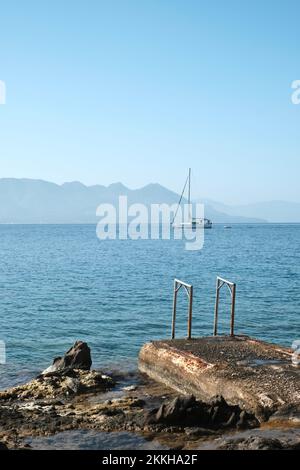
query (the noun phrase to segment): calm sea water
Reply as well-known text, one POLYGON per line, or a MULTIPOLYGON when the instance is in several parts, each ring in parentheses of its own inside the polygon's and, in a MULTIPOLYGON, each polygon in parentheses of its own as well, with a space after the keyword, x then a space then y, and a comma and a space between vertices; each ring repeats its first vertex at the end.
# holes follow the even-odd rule
MULTIPOLYGON (((195 289, 193 335, 208 335, 212 333, 216 275, 220 275, 237 283, 236 331, 289 346, 293 340, 300 338, 300 225, 271 225, 234 225, 227 231, 221 224, 206 232, 204 248, 200 251, 184 251, 184 241, 166 240, 133 240, 98 241, 94 225, 0 225, 0 339, 6 342, 7 363, 0 366, 0 388, 26 380, 50 364, 54 356, 61 355, 77 339, 86 340, 91 348, 95 368, 134 368, 140 346, 151 339, 169 337, 171 321, 173 278, 177 277, 193 284, 195 289)), ((224 289, 220 313, 220 332, 229 332, 229 295, 224 289)), ((182 291, 178 307, 178 335, 184 336, 186 332, 187 304, 182 291)))

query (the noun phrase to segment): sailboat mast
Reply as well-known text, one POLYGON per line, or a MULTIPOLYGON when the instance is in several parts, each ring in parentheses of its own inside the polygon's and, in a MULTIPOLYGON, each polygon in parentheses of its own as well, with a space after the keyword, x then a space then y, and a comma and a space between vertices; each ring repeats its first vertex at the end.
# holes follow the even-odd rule
POLYGON ((191 204, 191 168, 189 168, 189 174, 188 178, 189 182, 188 189, 188 197, 189 213, 189 217, 191 220, 190 202, 191 204))

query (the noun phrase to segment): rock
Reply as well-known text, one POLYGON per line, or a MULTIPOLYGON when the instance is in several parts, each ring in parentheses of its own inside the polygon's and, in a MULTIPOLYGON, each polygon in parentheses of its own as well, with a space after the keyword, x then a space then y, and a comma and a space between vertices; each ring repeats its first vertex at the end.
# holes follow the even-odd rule
POLYGON ((72 347, 67 351, 63 357, 58 357, 53 360, 53 364, 51 366, 44 370, 42 374, 48 374, 67 369, 73 369, 90 370, 92 363, 90 349, 86 343, 81 341, 76 341, 72 347))
POLYGON ((194 396, 188 396, 186 397, 177 397, 168 403, 164 403, 158 408, 151 410, 146 417, 145 424, 155 425, 162 424, 165 426, 175 426, 208 428, 215 429, 241 427, 253 427, 259 425, 255 417, 242 410, 237 406, 228 405, 224 398, 220 396, 215 397, 210 403, 206 403, 196 400, 194 396))
POLYGON ((218 449, 225 450, 279 450, 283 449, 282 443, 277 439, 258 436, 250 436, 245 439, 239 438, 241 439, 224 440, 218 447, 218 449))
POLYGON ((81 379, 75 378, 67 377, 65 381, 65 384, 68 389, 69 389, 70 393, 71 393, 75 394, 79 392, 81 383, 80 380, 81 379))
POLYGON ((71 377, 67 372, 66 368, 62 374, 55 372, 44 374, 24 385, 21 385, 0 393, 0 403, 6 400, 29 400, 52 401, 56 399, 78 394, 99 391, 103 392, 110 389, 115 385, 114 380, 98 371, 87 371, 76 369, 71 369, 71 377))
POLYGON ((295 443, 291 443, 287 448, 289 448, 291 450, 300 450, 300 442, 293 442, 295 443))
POLYGON ((291 421, 296 423, 300 422, 300 405, 294 404, 287 404, 289 405, 284 405, 278 408, 278 410, 269 418, 269 422, 284 421, 291 421))
POLYGON ((187 397, 177 397, 167 404, 163 403, 158 409, 154 409, 149 415, 147 419, 147 424, 164 424, 168 426, 173 425, 182 425, 188 422, 190 425, 192 420, 193 422, 192 411, 195 407, 196 401, 194 396, 189 396, 187 397))
POLYGON ((111 389, 115 384, 115 382, 110 376, 103 374, 99 371, 89 371, 91 372, 78 371, 80 374, 80 383, 79 392, 84 392, 99 391, 103 391, 111 389))
POLYGON ((184 431, 187 436, 190 437, 211 436, 210 435, 215 435, 215 431, 206 428, 196 427, 186 427, 184 431))
POLYGON ((6 446, 7 445, 1 442, 0 443, 0 451, 3 450, 8 450, 8 447, 6 446))

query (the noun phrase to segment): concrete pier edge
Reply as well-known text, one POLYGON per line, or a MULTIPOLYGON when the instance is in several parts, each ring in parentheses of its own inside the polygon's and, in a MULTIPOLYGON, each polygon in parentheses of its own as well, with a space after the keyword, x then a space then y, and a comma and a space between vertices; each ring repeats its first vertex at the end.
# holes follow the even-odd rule
POLYGON ((191 339, 180 339, 153 341, 145 344, 141 349, 139 355, 139 370, 153 379, 168 386, 182 394, 193 394, 199 399, 205 401, 212 399, 215 395, 222 395, 229 404, 238 404, 248 411, 253 412, 262 419, 268 411, 273 412, 281 406, 293 404, 300 404, 300 369, 292 364, 292 350, 273 344, 243 335, 237 336, 216 336, 191 339))

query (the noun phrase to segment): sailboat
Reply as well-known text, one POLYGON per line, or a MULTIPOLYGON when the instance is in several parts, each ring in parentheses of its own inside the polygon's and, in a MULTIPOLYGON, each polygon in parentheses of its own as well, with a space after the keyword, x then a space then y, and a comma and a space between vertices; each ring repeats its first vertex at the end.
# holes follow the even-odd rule
POLYGON ((195 229, 199 228, 210 229, 212 228, 212 222, 210 219, 204 218, 194 218, 192 217, 190 211, 189 214, 189 220, 186 222, 182 222, 178 224, 174 223, 180 205, 186 188, 188 184, 188 203, 190 208, 191 198, 191 168, 189 168, 188 176, 184 185, 183 190, 180 197, 175 215, 171 224, 173 228, 188 228, 195 229))

